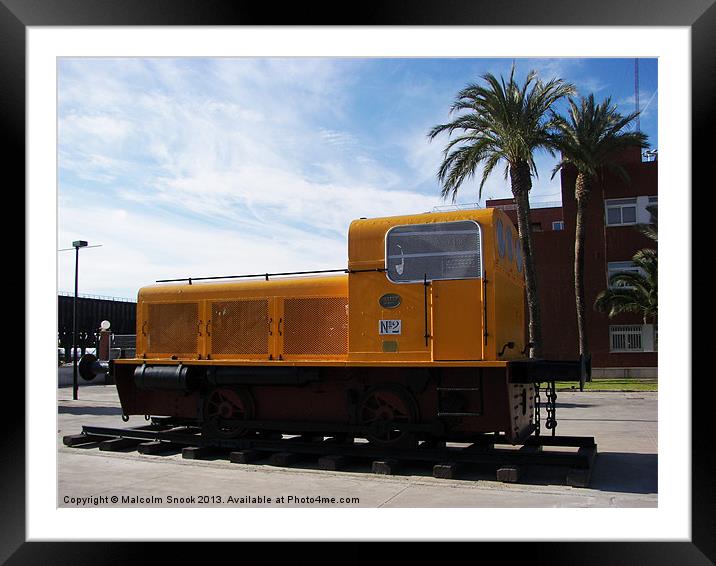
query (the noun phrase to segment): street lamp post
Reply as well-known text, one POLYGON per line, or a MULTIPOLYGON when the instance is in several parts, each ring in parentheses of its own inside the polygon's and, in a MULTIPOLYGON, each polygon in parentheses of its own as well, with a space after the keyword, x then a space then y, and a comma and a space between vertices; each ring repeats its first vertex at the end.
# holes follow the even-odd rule
POLYGON ((75 282, 74 289, 73 312, 73 334, 72 347, 73 369, 73 400, 78 400, 78 374, 77 351, 77 309, 78 287, 78 275, 79 249, 88 246, 88 241, 79 240, 72 243, 75 250, 75 282))

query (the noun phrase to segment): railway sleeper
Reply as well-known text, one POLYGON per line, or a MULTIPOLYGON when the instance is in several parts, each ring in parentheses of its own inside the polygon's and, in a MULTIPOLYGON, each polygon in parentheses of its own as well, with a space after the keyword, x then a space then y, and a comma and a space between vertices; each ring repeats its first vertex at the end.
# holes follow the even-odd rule
POLYGON ((393 447, 363 442, 354 442, 354 437, 341 434, 327 436, 322 433, 308 433, 288 438, 278 434, 257 434, 235 439, 208 439, 199 434, 186 434, 197 429, 184 425, 163 430, 150 430, 146 427, 114 428, 84 426, 82 435, 72 435, 62 438, 66 446, 90 447, 90 443, 118 450, 135 446, 138 452, 144 454, 164 454, 181 450, 184 459, 226 459, 235 463, 250 463, 267 457, 272 465, 287 467, 303 461, 317 461, 318 469, 331 470, 342 469, 353 463, 369 462, 374 472, 380 474, 397 474, 401 463, 419 462, 432 464, 434 477, 453 479, 466 468, 490 467, 497 472, 498 481, 519 482, 522 467, 566 468, 565 484, 581 487, 588 487, 597 454, 597 447, 593 437, 562 437, 556 436, 532 437, 518 449, 493 447, 510 443, 498 435, 487 435, 476 438, 474 443, 461 446, 446 445, 442 442, 423 441, 420 445, 412 448, 393 447), (576 447, 576 452, 547 450, 551 447, 576 447))

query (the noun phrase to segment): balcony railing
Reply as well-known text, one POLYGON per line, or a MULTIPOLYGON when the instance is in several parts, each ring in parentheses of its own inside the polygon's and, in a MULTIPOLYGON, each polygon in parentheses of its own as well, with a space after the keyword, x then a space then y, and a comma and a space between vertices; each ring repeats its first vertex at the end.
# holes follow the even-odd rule
MULTIPOLYGON (((530 202, 530 209, 555 208, 562 207, 562 203, 559 201, 546 201, 542 202, 530 202)), ((508 204, 499 204, 491 205, 490 208, 497 208, 503 210, 517 210, 517 205, 513 203, 508 204)))
MULTIPOLYGON (((78 298, 85 298, 105 300, 120 302, 136 302, 136 300, 122 297, 107 296, 90 294, 78 294, 78 298)), ((70 297, 74 297, 74 293, 68 292, 59 292, 58 295, 70 297)))

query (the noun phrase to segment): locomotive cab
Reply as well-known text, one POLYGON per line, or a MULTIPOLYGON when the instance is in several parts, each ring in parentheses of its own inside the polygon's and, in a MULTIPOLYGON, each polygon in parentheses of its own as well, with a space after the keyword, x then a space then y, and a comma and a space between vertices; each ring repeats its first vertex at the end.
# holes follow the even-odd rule
POLYGON ((507 216, 501 210, 489 209, 444 213, 429 213, 418 215, 353 221, 349 231, 349 344, 350 360, 449 361, 478 361, 516 358, 524 348, 524 306, 521 256, 515 230, 507 216))

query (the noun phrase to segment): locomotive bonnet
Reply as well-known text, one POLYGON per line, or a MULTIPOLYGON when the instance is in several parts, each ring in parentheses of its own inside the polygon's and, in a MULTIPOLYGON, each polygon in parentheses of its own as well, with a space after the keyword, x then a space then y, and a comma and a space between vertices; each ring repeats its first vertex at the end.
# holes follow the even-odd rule
POLYGON ((138 293, 136 358, 113 360, 111 367, 124 414, 165 416, 201 426, 206 437, 233 438, 258 431, 343 435, 364 438, 379 445, 401 445, 429 439, 462 441, 483 433, 499 433, 518 444, 537 431, 535 408, 536 384, 543 381, 584 379, 583 363, 527 359, 523 259, 516 228, 500 209, 476 209, 356 220, 351 223, 348 235, 348 267, 339 274, 311 273, 302 276, 270 275, 205 280, 189 279, 143 287, 138 293))

